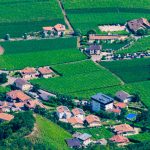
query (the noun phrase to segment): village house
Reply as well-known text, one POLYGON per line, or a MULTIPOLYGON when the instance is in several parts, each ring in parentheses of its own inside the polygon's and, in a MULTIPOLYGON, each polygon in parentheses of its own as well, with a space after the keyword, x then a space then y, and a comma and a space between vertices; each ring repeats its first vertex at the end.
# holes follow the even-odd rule
POLYGON ((47 78, 51 78, 53 75, 53 71, 48 67, 40 67, 39 69, 38 67, 39 75, 40 77, 47 78))
POLYGON ((117 115, 120 115, 121 113, 121 109, 119 108, 112 108, 114 109, 109 109, 108 111, 113 113, 117 115))
POLYGON ((94 127, 101 126, 100 118, 94 115, 88 115, 85 119, 85 123, 86 121, 89 127, 94 127))
POLYGON ((110 41, 111 43, 116 40, 121 40, 122 41, 128 38, 128 36, 116 35, 102 35, 90 34, 89 37, 89 43, 92 43, 96 41, 99 43, 101 41, 110 41))
POLYGON ((114 135, 113 137, 109 139, 111 142, 118 143, 125 144, 129 143, 129 139, 128 138, 121 135, 114 135))
POLYGON ((131 32, 135 33, 140 29, 150 29, 150 25, 149 21, 145 18, 138 18, 140 19, 135 19, 128 22, 127 21, 127 26, 131 32))
POLYGON ((88 145, 92 142, 91 137, 93 137, 89 134, 85 133, 83 134, 82 134, 77 137, 80 141, 83 146, 87 146, 88 145))
POLYGON ((32 85, 30 83, 23 79, 16 79, 14 83, 14 86, 19 89, 23 91, 29 91, 32 87, 32 85))
POLYGON ((15 117, 13 115, 4 113, 0 113, 0 121, 10 121, 15 117))
POLYGON ((62 36, 66 30, 66 29, 65 25, 60 24, 56 24, 54 27, 55 31, 56 31, 58 36, 62 36))
POLYGON ((47 35, 53 36, 54 34, 54 27, 48 26, 47 27, 43 27, 43 31, 46 36, 49 36, 47 35))
POLYGON ((30 100, 26 102, 25 101, 25 106, 30 109, 34 109, 37 105, 38 106, 42 108, 44 108, 44 105, 38 100, 30 100))
POLYGON ((25 103, 23 102, 19 102, 17 103, 13 103, 13 105, 12 110, 15 111, 20 111, 25 109, 24 105, 25 107, 25 103), (14 107, 14 108, 13 109, 13 107, 14 107))
POLYGON ((85 118, 85 113, 82 109, 78 108, 74 108, 73 110, 72 108, 72 112, 73 116, 80 118, 82 120, 86 119, 85 118))
POLYGON ((84 121, 79 118, 75 116, 67 119, 68 123, 70 123, 73 127, 74 128, 83 128, 84 126, 83 125, 84 123, 82 122, 84 121))
POLYGON ((73 139, 67 139, 66 142, 68 146, 68 147, 76 149, 81 147, 80 140, 76 138, 71 138, 73 139))
POLYGON ((13 104, 9 102, 4 101, 0 101, 0 112, 10 112, 11 110, 11 108, 13 104))
POLYGON ((70 118, 71 118, 72 115, 69 109, 67 108, 69 107, 64 106, 61 106, 57 107, 57 113, 56 111, 58 118, 62 120, 63 119, 64 120, 70 118))
POLYGON ((97 139, 96 144, 107 145, 107 140, 103 138, 98 140, 97 139))
POLYGON ((89 46, 90 47, 86 49, 86 53, 90 55, 100 55, 102 49, 102 45, 93 44, 89 46))
POLYGON ((134 128, 127 124, 119 124, 121 125, 117 125, 113 127, 113 130, 116 134, 125 136, 135 134, 135 132, 134 128))
POLYGON ((93 111, 97 112, 101 110, 106 110, 113 109, 113 105, 114 99, 108 96, 101 93, 99 93, 91 97, 92 103, 92 111, 93 111))
POLYGON ((28 67, 20 71, 21 73, 22 78, 26 80, 28 80, 32 79, 37 78, 39 74, 38 73, 35 68, 30 68, 28 67))
POLYGON ((11 91, 6 94, 6 98, 8 101, 15 102, 23 102, 31 99, 31 97, 30 97, 21 91, 19 90, 15 90, 11 91))
POLYGON ((126 92, 124 91, 118 91, 115 96, 120 102, 127 103, 131 101, 132 100, 132 96, 126 92))
POLYGON ((123 109, 127 107, 127 104, 122 102, 116 102, 118 103, 114 103, 114 107, 119 109, 123 109))

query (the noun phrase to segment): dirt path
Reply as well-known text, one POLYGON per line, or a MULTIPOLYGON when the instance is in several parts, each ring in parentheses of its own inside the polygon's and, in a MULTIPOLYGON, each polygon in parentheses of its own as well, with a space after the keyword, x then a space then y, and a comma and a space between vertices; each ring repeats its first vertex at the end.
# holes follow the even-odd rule
POLYGON ((70 23, 66 13, 65 11, 62 3, 61 0, 57 0, 60 7, 62 11, 64 18, 65 22, 67 25, 71 33, 75 32, 74 31, 73 28, 70 23))
POLYGON ((3 55, 4 51, 4 49, 1 45, 0 47, 0 55, 3 55))

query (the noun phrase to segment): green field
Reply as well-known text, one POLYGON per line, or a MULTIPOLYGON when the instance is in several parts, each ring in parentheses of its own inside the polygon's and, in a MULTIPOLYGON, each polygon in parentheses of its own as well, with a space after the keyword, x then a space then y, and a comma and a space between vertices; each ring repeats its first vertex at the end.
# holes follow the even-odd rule
POLYGON ((35 133, 30 136, 29 137, 29 138, 31 141, 32 142, 36 144, 36 143, 39 144, 43 144, 45 145, 47 149, 60 150, 67 150, 69 149, 65 142, 65 138, 66 139, 72 138, 71 137, 70 133, 69 133, 62 128, 50 121, 38 115, 36 117, 36 129, 35 133))
POLYGON ((112 72, 119 76, 124 82, 128 83, 142 81, 150 80, 150 59, 143 58, 143 59, 126 60, 120 61, 105 62, 101 62, 100 64, 108 69, 112 72))
POLYGON ((150 41, 150 37, 144 37, 144 38, 137 40, 132 46, 128 48, 123 50, 117 51, 117 53, 121 54, 134 53, 138 52, 142 52, 150 50, 150 43, 149 45, 150 41))
POLYGON ((142 141, 150 141, 150 133, 146 132, 145 133, 141 133, 136 135, 130 136, 128 137, 131 139, 136 140, 141 142, 142 141))
POLYGON ((99 127, 101 128, 95 128, 81 129, 76 130, 81 133, 87 133, 91 135, 93 136, 91 137, 95 140, 96 140, 104 138, 111 138, 113 135, 113 133, 112 133, 104 127, 99 127))
POLYGON ((115 2, 112 0, 100 0, 102 1, 96 0, 74 0, 70 1, 66 0, 63 0, 63 4, 68 16, 71 23, 75 29, 81 29, 82 33, 85 34, 88 30, 93 29, 94 29, 98 32, 99 32, 98 25, 111 24, 116 24, 120 23, 121 24, 125 24, 126 21, 137 18, 142 17, 144 17, 150 19, 150 1, 148 0, 143 1, 143 0, 138 1, 134 0, 130 1, 128 0, 124 1, 120 0, 116 0, 115 2))
POLYGON ((21 37, 24 33, 29 32, 41 31, 42 27, 44 26, 53 25, 58 23, 62 23, 65 24, 64 22, 62 13, 56 0, 0 0, 0 21, 1 19, 0 26, 0 38, 2 38, 8 33, 9 33, 11 37, 21 37))
POLYGON ((89 60, 85 60, 87 61, 76 62, 68 64, 58 65, 52 66, 52 68, 61 74, 63 75, 61 76, 56 78, 42 79, 33 80, 32 82, 41 85, 41 88, 45 89, 49 91, 63 94, 71 95, 74 93, 81 92, 81 91, 85 93, 89 90, 93 90, 101 88, 114 86, 119 85, 121 85, 121 81, 118 78, 108 71, 100 66, 95 64, 91 61, 89 60))
POLYGON ((0 69, 12 70, 15 69, 21 69, 25 67, 30 66, 36 67, 48 65, 65 63, 69 62, 82 60, 86 58, 86 56, 81 53, 76 47, 76 38, 58 38, 60 39, 42 40, 33 40, 25 41, 5 42, 1 42, 0 45, 5 49, 4 54, 0 56, 0 69))

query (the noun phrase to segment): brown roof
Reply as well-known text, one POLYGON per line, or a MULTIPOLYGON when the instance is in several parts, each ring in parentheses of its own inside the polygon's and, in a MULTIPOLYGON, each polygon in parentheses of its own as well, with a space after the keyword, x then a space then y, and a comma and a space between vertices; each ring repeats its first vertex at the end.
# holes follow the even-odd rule
POLYGON ((109 139, 111 141, 117 143, 128 143, 129 142, 128 138, 120 135, 114 135, 113 137, 109 139))
POLYGON ((90 124, 94 122, 100 122, 100 121, 99 117, 98 117, 94 115, 89 115, 84 119, 90 124))
POLYGON ((53 27, 49 26, 47 27, 43 27, 43 30, 46 31, 52 31, 53 29, 53 27))
POLYGON ((40 102, 38 101, 40 100, 31 100, 27 102, 26 103, 25 105, 30 108, 35 108, 37 105, 41 107, 42 108, 44 108, 44 105, 40 102))
POLYGON ((141 28, 146 28, 146 26, 150 27, 150 24, 146 18, 138 18, 140 19, 135 19, 130 21, 127 23, 129 28, 135 32, 141 28))
POLYGON ((46 67, 41 67, 37 69, 39 70, 38 71, 42 74, 44 75, 49 74, 53 72, 50 68, 46 67))
POLYGON ((73 110, 72 108, 72 113, 75 115, 80 115, 78 114, 84 115, 85 113, 82 109, 78 108, 74 108, 73 110))
POLYGON ((134 131, 133 127, 129 126, 131 125, 125 124, 120 124, 122 125, 118 125, 114 126, 114 128, 115 132, 120 133, 129 132, 133 132, 134 131))
POLYGON ((89 40, 113 40, 123 38, 127 38, 127 36, 113 35, 100 35, 90 34, 89 36, 89 40))
POLYGON ((68 121, 68 122, 72 124, 83 124, 83 122, 80 118, 76 117, 72 117, 66 120, 68 121))
POLYGON ((114 107, 124 108, 128 105, 127 104, 120 102, 118 103, 113 104, 116 106, 114 107))
POLYGON ((65 26, 61 24, 58 24, 53 27, 58 31, 65 31, 66 29, 66 27, 65 26))
POLYGON ((16 103, 12 104, 17 108, 18 106, 19 108, 24 106, 24 102, 18 102, 20 103, 16 103))
POLYGON ((35 68, 31 68, 27 67, 28 68, 24 68, 21 72, 25 74, 35 74, 36 72, 35 68))
POLYGON ((59 106, 58 108, 57 106, 57 111, 60 113, 66 112, 70 113, 70 109, 69 111, 68 107, 64 106, 59 106))
POLYGON ((4 113, 0 113, 0 119, 8 121, 10 121, 15 117, 12 115, 4 113))
POLYGON ((25 101, 30 99, 30 97, 21 91, 19 90, 15 90, 10 92, 9 93, 8 91, 7 96, 14 100, 17 99, 22 100, 20 101, 25 101))

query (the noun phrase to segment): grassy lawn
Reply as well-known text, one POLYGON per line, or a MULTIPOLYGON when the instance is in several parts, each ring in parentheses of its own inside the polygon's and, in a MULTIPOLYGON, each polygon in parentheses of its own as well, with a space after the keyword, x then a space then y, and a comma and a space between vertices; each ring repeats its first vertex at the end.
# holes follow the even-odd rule
POLYGON ((36 143, 40 144, 39 143, 43 144, 48 148, 46 149, 61 150, 67 150, 69 149, 66 144, 65 142, 65 138, 66 139, 72 138, 71 137, 70 133, 69 133, 62 128, 50 121, 38 115, 36 117, 36 125, 37 131, 33 134, 30 136, 29 135, 29 139, 34 143, 36 143))
POLYGON ((131 139, 136 140, 141 142, 142 141, 150 141, 150 133, 146 132, 144 133, 142 133, 128 137, 131 139))
POLYGON ((113 135, 113 133, 108 130, 104 127, 99 127, 101 128, 91 128, 83 129, 79 129, 76 131, 83 133, 87 133, 91 135, 93 136, 91 137, 95 140, 96 140, 104 138, 111 138, 113 135))
POLYGON ((82 32, 84 35, 88 30, 93 29, 95 29, 99 34, 100 32, 98 28, 98 25, 111 24, 123 24, 127 21, 133 19, 141 17, 144 17, 150 19, 150 13, 149 15, 150 9, 150 4, 149 0, 145 0, 143 4, 143 0, 137 1, 136 0, 130 1, 128 0, 124 1, 120 0, 116 0, 115 2, 112 0, 101 0, 103 1, 95 0, 89 0, 91 1, 85 0, 74 0, 70 1, 66 0, 63 0, 63 3, 68 16, 71 23, 75 29, 79 28, 82 32))
POLYGON ((104 62, 100 63, 100 64, 108 69, 112 72, 119 76, 124 82, 128 83, 141 81, 145 81, 150 79, 150 59, 146 59, 148 58, 144 59, 140 59, 128 60, 120 61, 104 62))
POLYGON ((40 85, 42 86, 40 87, 49 91, 63 94, 72 95, 72 93, 81 92, 81 91, 86 93, 87 90, 93 90, 101 88, 113 86, 122 84, 121 83, 121 82, 118 78, 108 71, 100 66, 95 64, 91 61, 87 60, 87 61, 78 62, 74 63, 60 65, 52 66, 52 68, 62 74, 62 76, 61 77, 45 79, 38 79, 31 81, 40 85))
POLYGON ((60 38, 62 39, 44 40, 36 40, 28 41, 8 42, 4 42, 0 43, 3 47, 5 50, 4 54, 0 56, 0 69, 12 70, 15 69, 21 69, 25 67, 30 66, 36 67, 48 65, 65 63, 75 61, 79 61, 87 58, 86 57, 86 56, 79 51, 76 47, 76 38, 60 38), (63 48, 62 46, 63 43, 63 48))
POLYGON ((117 51, 117 53, 122 54, 133 53, 137 52, 141 52, 145 51, 150 50, 150 44, 149 46, 150 41, 150 37, 147 37, 140 39, 135 42, 132 46, 128 48, 123 50, 117 51))
POLYGON ((0 18, 1 22, 0 23, 0 36, 1 38, 5 36, 8 32, 9 33, 11 37, 21 37, 24 33, 28 32, 39 31, 41 30, 43 26, 53 25, 57 23, 62 23, 64 24, 63 16, 59 6, 56 0, 27 0, 23 1, 17 0, 0 0, 0 11, 1 9, 0 18))

